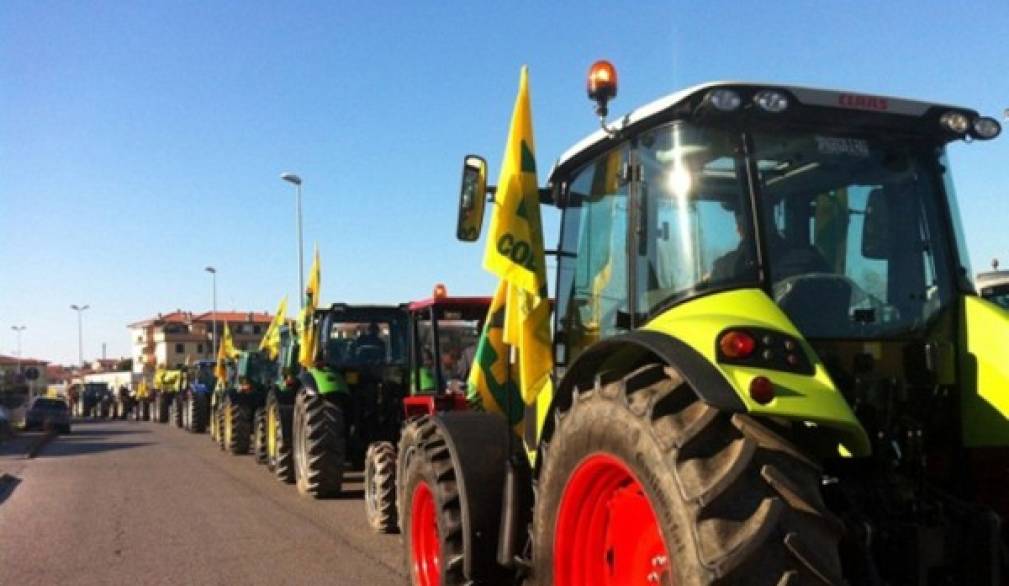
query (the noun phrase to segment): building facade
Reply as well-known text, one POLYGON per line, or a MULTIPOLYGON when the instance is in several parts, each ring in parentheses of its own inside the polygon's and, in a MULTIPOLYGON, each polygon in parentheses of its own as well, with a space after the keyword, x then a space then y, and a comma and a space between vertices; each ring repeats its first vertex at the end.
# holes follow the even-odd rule
POLYGON ((254 350, 258 345, 274 316, 266 312, 209 312, 198 314, 179 310, 166 314, 159 314, 155 317, 127 325, 130 332, 134 373, 147 378, 151 377, 158 367, 173 367, 199 360, 215 359, 213 330, 216 321, 218 341, 223 335, 225 323, 229 327, 236 347, 240 350, 254 350))

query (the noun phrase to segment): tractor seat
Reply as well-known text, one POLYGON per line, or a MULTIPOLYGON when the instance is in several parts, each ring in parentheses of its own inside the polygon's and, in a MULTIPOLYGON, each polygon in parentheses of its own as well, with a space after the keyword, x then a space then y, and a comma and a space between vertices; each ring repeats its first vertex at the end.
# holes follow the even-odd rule
POLYGON ((774 286, 775 299, 777 303, 803 335, 815 337, 819 334, 835 335, 848 329, 851 325, 849 314, 853 292, 852 283, 845 277, 830 273, 809 273, 782 280, 774 286))

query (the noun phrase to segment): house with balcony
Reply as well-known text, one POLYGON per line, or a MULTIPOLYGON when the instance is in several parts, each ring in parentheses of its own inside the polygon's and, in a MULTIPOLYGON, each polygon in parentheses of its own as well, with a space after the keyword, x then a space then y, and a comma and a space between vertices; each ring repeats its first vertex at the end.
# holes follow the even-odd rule
POLYGON ((199 360, 210 360, 215 358, 213 329, 216 323, 218 340, 223 334, 225 323, 229 327, 236 347, 240 350, 249 350, 257 348, 273 317, 269 312, 251 312, 229 311, 208 312, 196 314, 181 309, 168 313, 160 313, 154 317, 127 325, 130 332, 134 373, 149 380, 157 367, 172 367, 199 360))

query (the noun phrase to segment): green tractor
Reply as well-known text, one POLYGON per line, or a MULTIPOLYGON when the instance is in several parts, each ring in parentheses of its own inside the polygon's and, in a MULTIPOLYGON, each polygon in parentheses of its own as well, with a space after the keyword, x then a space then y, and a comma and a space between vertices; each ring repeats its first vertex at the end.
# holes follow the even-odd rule
POLYGON ((466 383, 481 330, 491 299, 483 297, 449 297, 443 286, 437 285, 431 298, 410 303, 407 308, 409 315, 409 395, 402 399, 404 422, 398 439, 378 441, 369 444, 365 459, 364 483, 366 515, 370 526, 378 533, 391 533, 398 529, 401 492, 397 482, 402 476, 420 419, 436 413, 467 410, 466 383))
POLYGON ((266 464, 267 468, 283 483, 293 483, 295 479, 294 474, 292 439, 293 412, 296 394, 299 384, 298 379, 301 369, 298 359, 299 350, 298 337, 293 326, 285 324, 279 327, 279 353, 277 360, 276 379, 267 392, 265 406, 257 418, 257 424, 262 426, 263 430, 254 435, 263 438, 262 445, 256 452, 257 461, 266 464))
MULTIPOLYGON (((999 123, 966 108, 854 93, 766 84, 714 83, 687 88, 630 113, 579 142, 559 159, 539 197, 561 210, 553 334, 554 382, 552 394, 540 397, 530 458, 514 458, 512 430, 498 413, 450 412, 424 420, 404 480, 403 534, 414 584, 511 583, 516 577, 557 586, 592 584, 1003 584, 1007 535, 1000 522, 1009 512, 1009 313, 975 294, 945 147, 958 141, 981 143, 1000 134, 999 123)), ((479 157, 466 157, 459 237, 478 238, 486 194, 486 164, 479 157)), ((605 62, 591 70, 589 88, 601 118, 616 90, 616 72, 605 62)), ((517 254, 515 241, 492 243, 517 254)))
POLYGON ((262 427, 256 430, 260 435, 255 437, 254 432, 257 416, 264 406, 268 390, 275 376, 276 364, 260 351, 240 351, 236 360, 227 361, 228 374, 225 380, 217 382, 212 399, 211 410, 212 427, 211 436, 221 449, 233 455, 247 455, 254 444, 258 447, 263 444, 262 427))
POLYGON ((295 398, 292 420, 292 438, 296 486, 300 493, 318 498, 338 494, 342 487, 344 470, 348 467, 362 469, 367 446, 378 441, 394 441, 398 436, 402 420, 401 401, 406 389, 407 313, 402 306, 350 305, 339 303, 314 313, 315 348, 314 367, 302 369, 298 377, 300 386, 295 398))

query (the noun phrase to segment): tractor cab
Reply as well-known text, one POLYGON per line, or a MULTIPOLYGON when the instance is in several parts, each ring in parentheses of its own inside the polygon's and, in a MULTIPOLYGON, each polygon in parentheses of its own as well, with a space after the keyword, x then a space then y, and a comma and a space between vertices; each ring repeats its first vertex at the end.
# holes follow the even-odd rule
POLYGON ((403 306, 389 305, 353 305, 338 303, 316 313, 317 351, 316 364, 323 366, 301 373, 302 380, 315 385, 320 394, 341 407, 345 421, 348 460, 356 466, 362 466, 367 446, 373 441, 395 437, 402 419, 400 401, 406 393, 408 340, 408 316, 403 306))
POLYGON ((406 363, 407 343, 407 322, 405 313, 400 306, 354 306, 338 302, 327 310, 317 312, 318 346, 320 360, 328 370, 341 373, 347 385, 355 385, 360 382, 379 381, 387 377, 398 378, 406 363))
POLYGON ((206 392, 211 390, 215 387, 216 379, 214 372, 216 362, 211 360, 202 360, 197 362, 191 367, 189 377, 189 384, 196 392, 206 392))
POLYGON ((294 326, 285 323, 279 327, 279 350, 277 358, 277 369, 276 388, 287 391, 297 388, 297 377, 300 370, 300 365, 298 361, 299 348, 298 337, 294 326))
POLYGON ((267 387, 274 381, 276 369, 276 364, 267 357, 262 351, 241 351, 235 369, 235 378, 232 382, 240 393, 264 392, 267 387))
POLYGON ((412 302, 408 307, 410 319, 410 396, 403 400, 407 418, 439 411, 466 409, 466 383, 490 303, 490 297, 449 297, 443 285, 437 285, 431 298, 412 302))
MULTIPOLYGON (((561 156, 539 198, 560 208, 554 328, 555 390, 540 418, 534 472, 538 485, 531 563, 536 581, 573 585, 580 568, 605 563, 611 575, 650 576, 634 559, 676 559, 669 568, 711 568, 722 562, 676 552, 674 545, 696 540, 695 551, 739 553, 717 576, 735 582, 759 569, 766 583, 783 583, 790 572, 815 574, 828 583, 949 583, 996 584, 1007 536, 998 519, 1009 517, 1009 382, 1008 313, 976 295, 946 149, 952 142, 983 143, 1001 133, 999 122, 966 108, 865 94, 767 84, 713 83, 687 88, 607 123, 607 101, 616 95, 616 71, 603 61, 591 69, 588 87, 603 126, 561 156), (801 566, 789 513, 760 525, 760 490, 842 522, 809 546, 826 556, 801 566), (614 512, 626 489, 635 486, 656 517, 631 531, 614 512), (615 554, 604 538, 576 537, 604 526, 624 528, 622 539, 656 544, 650 555, 615 554), (814 472, 759 470, 762 450, 804 458, 814 472), (819 500, 791 501, 800 483, 819 500), (677 479, 658 490, 647 482, 677 479), (642 454, 653 437, 654 458, 642 454)), ((485 161, 471 155, 465 159, 457 237, 477 241, 489 188, 485 161)))

